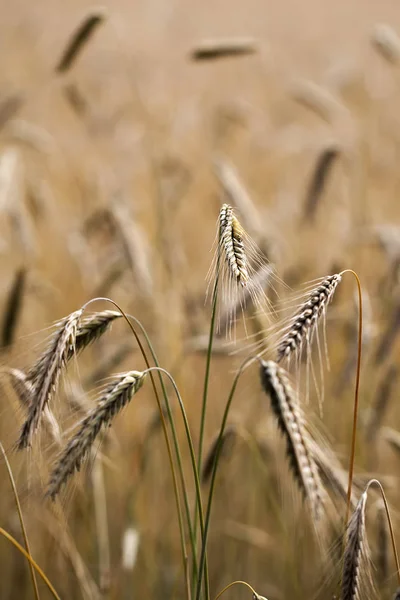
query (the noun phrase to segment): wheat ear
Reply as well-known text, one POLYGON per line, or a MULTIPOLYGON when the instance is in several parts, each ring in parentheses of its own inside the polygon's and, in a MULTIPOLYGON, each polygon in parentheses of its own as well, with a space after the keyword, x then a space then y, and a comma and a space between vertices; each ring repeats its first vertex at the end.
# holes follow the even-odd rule
POLYGON ((82 318, 76 333, 75 343, 70 348, 69 358, 80 352, 100 338, 109 328, 112 322, 119 318, 123 315, 119 311, 106 310, 104 311, 95 313, 86 317, 82 318))
POLYGON ((359 501, 349 521, 347 531, 347 537, 343 560, 343 565, 341 595, 341 600, 355 600, 360 597, 361 581, 361 577, 365 572, 368 567, 367 555, 368 551, 366 541, 365 516, 365 511, 368 491, 366 489, 361 496, 359 501))
POLYGON ((41 358, 37 363, 38 367, 28 374, 28 379, 32 385, 33 391, 27 417, 22 429, 17 445, 20 450, 31 444, 33 435, 39 426, 42 414, 53 394, 56 392, 61 371, 67 361, 72 347, 74 347, 76 335, 83 311, 81 309, 72 313, 60 321, 57 329, 47 348, 41 358))
MULTIPOLYGON (((117 311, 107 310, 80 318, 75 331, 74 343, 70 344, 65 358, 68 363, 75 355, 81 352, 87 347, 93 343, 98 339, 106 332, 113 321, 121 317, 121 313, 117 311)), ((37 361, 29 370, 27 376, 28 380, 34 383, 40 374, 46 367, 46 363, 48 358, 46 350, 37 361)))
POLYGON ((346 541, 344 552, 341 594, 341 600, 360 600, 361 596, 361 590, 368 585, 367 589, 363 590, 363 597, 365 597, 364 591, 373 590, 373 584, 371 575, 369 553, 365 523, 365 513, 368 494, 369 489, 372 485, 377 487, 381 495, 388 525, 396 567, 398 582, 400 585, 400 569, 399 562, 391 516, 385 493, 382 485, 377 479, 372 479, 367 484, 363 493, 360 498, 355 510, 348 523, 346 541))
POLYGON ((11 346, 14 340, 16 327, 21 313, 23 295, 25 291, 26 273, 26 268, 20 268, 16 273, 7 299, 3 322, 1 338, 3 347, 7 347, 11 346))
POLYGON ((374 47, 381 56, 391 64, 395 65, 400 63, 400 38, 396 31, 393 28, 386 24, 377 24, 374 29, 371 40, 374 47))
POLYGON ((292 471, 304 496, 309 503, 313 517, 319 519, 323 510, 323 501, 324 491, 322 485, 309 443, 309 436, 306 430, 303 416, 293 389, 285 371, 275 362, 261 360, 260 372, 262 385, 264 390, 270 398, 273 411, 277 419, 278 425, 286 440, 287 452, 292 471))
POLYGON ((221 246, 231 279, 245 287, 249 279, 247 260, 243 239, 244 231, 238 220, 234 215, 232 207, 228 204, 224 204, 221 209, 219 217, 220 229, 220 234, 219 238, 221 246))
POLYGON ((318 158, 308 186, 303 211, 303 222, 313 222, 316 215, 319 201, 322 195, 331 170, 340 153, 340 151, 337 145, 331 145, 323 149, 318 158))
POLYGON ((69 442, 59 457, 50 479, 47 495, 54 499, 63 485, 75 471, 79 471, 81 465, 91 448, 95 440, 102 429, 111 423, 114 418, 129 402, 142 385, 146 374, 138 371, 130 371, 121 375, 114 381, 106 387, 99 400, 96 407, 83 419, 77 432, 69 442))
POLYGON ((190 54, 190 58, 194 61, 209 61, 229 57, 241 56, 255 53, 257 50, 257 44, 255 40, 250 38, 231 38, 233 39, 208 40, 204 40, 193 49, 190 54))
POLYGON ((73 65, 83 47, 90 39, 97 27, 105 20, 106 12, 100 8, 89 13, 80 24, 70 39, 56 67, 56 72, 61 73, 67 72, 73 65))
MULTIPOLYGON (((207 454, 205 457, 201 475, 201 480, 203 484, 207 483, 211 476, 213 470, 219 443, 219 430, 217 434, 213 439, 207 454)), ((237 427, 233 424, 226 426, 220 443, 221 445, 219 452, 219 457, 221 458, 228 452, 229 448, 234 441, 237 434, 237 427)))
MULTIPOLYGON (((6 371, 10 378, 12 387, 20 403, 24 410, 28 410, 32 403, 34 388, 24 372, 18 369, 12 368, 7 368, 6 371)), ((62 438, 60 427, 56 418, 47 404, 43 410, 43 419, 48 428, 48 430, 56 445, 61 446, 62 438)))
POLYGON ((342 274, 335 274, 327 277, 320 282, 318 286, 313 289, 305 302, 300 307, 291 320, 291 323, 287 332, 278 343, 277 352, 277 362, 281 361, 285 358, 290 358, 295 351, 301 352, 304 342, 309 344, 321 317, 325 314, 326 308, 332 299, 336 289, 342 278, 342 274))

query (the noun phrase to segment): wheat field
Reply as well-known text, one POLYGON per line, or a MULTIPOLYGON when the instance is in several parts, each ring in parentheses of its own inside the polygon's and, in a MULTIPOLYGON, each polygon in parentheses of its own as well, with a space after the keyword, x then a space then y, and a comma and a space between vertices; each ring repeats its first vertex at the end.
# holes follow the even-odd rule
POLYGON ((400 280, 399 168, 400 14, 395 1, 275 2, 116 1, 99 7, 86 2, 17 1, 2 4, 0 92, 0 391, 0 599, 215 599, 220 597, 278 600, 400 598, 400 582, 393 542, 400 542, 399 496, 400 440, 399 382, 400 280), (354 428, 354 402, 358 397, 358 414, 354 428))

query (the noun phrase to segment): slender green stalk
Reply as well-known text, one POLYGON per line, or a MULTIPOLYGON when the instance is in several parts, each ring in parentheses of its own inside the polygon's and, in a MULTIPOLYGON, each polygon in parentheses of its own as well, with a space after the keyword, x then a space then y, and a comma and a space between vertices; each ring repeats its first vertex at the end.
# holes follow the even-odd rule
POLYGON ((39 566, 34 560, 31 556, 9 533, 0 527, 0 534, 12 543, 25 557, 29 561, 30 565, 34 568, 43 580, 52 594, 56 600, 61 600, 59 596, 47 577, 39 566))
POLYGON ((233 381, 232 387, 228 397, 224 412, 217 442, 215 458, 210 483, 210 487, 204 525, 204 531, 202 543, 196 592, 196 600, 200 600, 201 588, 201 582, 206 556, 206 550, 209 527, 216 475, 218 464, 223 442, 223 438, 229 412, 239 379, 245 368, 255 361, 255 357, 244 359, 233 381))
MULTIPOLYGON (((180 539, 182 556, 185 579, 185 585, 187 589, 187 596, 189 600, 191 599, 190 587, 187 587, 187 582, 189 577, 188 572, 188 561, 182 512, 175 467, 172 455, 172 451, 165 420, 158 392, 152 372, 150 372, 150 376, 152 383, 161 420, 166 443, 173 482, 174 492, 177 510, 180 533, 180 539)), ((117 303, 108 298, 95 298, 86 303, 83 308, 84 309, 90 304, 96 301, 104 301, 109 302, 115 306, 121 313, 124 318, 127 322, 137 342, 146 364, 148 370, 151 368, 145 351, 138 335, 129 318, 117 303)))
MULTIPOLYGON (((213 288, 212 301, 212 307, 208 346, 207 351, 203 393, 199 435, 197 466, 197 473, 201 473, 202 463, 202 457, 206 416, 208 392, 209 385, 212 350, 214 335, 217 309, 219 274, 220 254, 220 249, 218 244, 218 250, 216 272, 216 276, 213 288)), ((197 525, 198 501, 196 498, 196 503, 194 515, 194 535, 196 541, 197 539, 197 525)), ((193 591, 195 585, 198 585, 201 578, 201 576, 197 578, 193 577, 193 591)), ((193 573, 195 572, 193 558, 193 573)), ((202 533, 202 542, 203 540, 203 531, 202 533)), ((206 590, 206 596, 208 593, 206 590)))
MULTIPOLYGON (((201 416, 200 421, 199 439, 198 450, 198 461, 197 459, 198 471, 200 472, 202 464, 202 455, 204 436, 206 414, 208 393, 210 373, 212 350, 215 327, 218 293, 218 282, 219 278, 218 271, 218 267, 217 265, 216 277, 213 290, 212 303, 212 309, 208 344, 204 382, 201 416)), ((219 247, 218 249, 218 264, 219 262, 219 247)))
MULTIPOLYGON (((172 431, 181 479, 184 490, 184 495, 186 515, 188 522, 193 557, 193 581, 197 581, 197 555, 194 531, 193 530, 185 480, 175 425, 168 396, 161 373, 163 371, 170 377, 169 373, 161 369, 153 347, 145 329, 138 319, 130 315, 128 315, 140 328, 145 338, 158 371, 159 378, 167 408, 168 415, 172 431)), ((175 382, 171 380, 177 396, 184 422, 186 435, 190 452, 193 473, 196 489, 196 506, 198 510, 200 525, 201 536, 203 536, 203 510, 201 494, 201 489, 199 481, 199 472, 196 463, 191 434, 185 409, 175 382)), ((209 600, 208 566, 207 557, 206 559, 204 573, 204 578, 206 589, 206 596, 209 600)))
MULTIPOLYGON (((27 534, 25 526, 21 507, 12 471, 4 447, 0 441, 0 449, 5 461, 10 482, 12 488, 15 501, 19 518, 21 529, 24 540, 24 544, 27 552, 31 557, 31 553, 27 534)), ((34 593, 36 600, 39 600, 39 593, 34 569, 33 565, 29 560, 29 567, 31 575, 32 583, 34 589, 34 593)))

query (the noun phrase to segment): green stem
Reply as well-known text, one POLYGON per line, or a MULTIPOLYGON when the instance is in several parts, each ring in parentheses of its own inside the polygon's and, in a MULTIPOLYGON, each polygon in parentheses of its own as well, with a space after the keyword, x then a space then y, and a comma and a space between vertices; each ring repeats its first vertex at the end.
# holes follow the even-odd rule
POLYGON ((200 600, 201 588, 201 580, 205 562, 207 541, 210 522, 212 503, 218 463, 222 446, 224 433, 230 408, 239 379, 245 368, 255 360, 253 357, 245 359, 241 365, 234 379, 232 386, 226 405, 217 442, 215 458, 210 483, 210 488, 205 518, 204 529, 200 559, 195 600, 200 600))
POLYGON ((206 366, 204 380, 204 386, 203 393, 199 435, 198 458, 197 464, 198 472, 200 472, 202 464, 202 455, 204 435, 208 393, 210 374, 211 359, 216 316, 218 289, 218 266, 217 268, 217 274, 213 290, 212 303, 212 311, 210 325, 209 337, 206 361, 206 366))
MULTIPOLYGON (((184 494, 185 507, 193 556, 193 579, 197 582, 197 555, 194 531, 193 530, 185 480, 182 463, 177 434, 168 396, 161 373, 164 372, 171 378, 170 374, 160 367, 157 357, 146 331, 141 323, 134 317, 129 314, 129 318, 133 320, 140 328, 145 338, 157 368, 170 422, 177 458, 184 494)), ((203 536, 204 527, 203 524, 203 510, 198 470, 196 466, 193 444, 188 421, 185 409, 177 387, 173 379, 171 381, 176 393, 184 422, 186 435, 191 457, 192 467, 196 490, 196 506, 199 514, 201 535, 203 536)), ((207 560, 206 561, 204 572, 204 578, 206 589, 207 600, 209 600, 208 565, 207 560)))
MULTIPOLYGON (((198 451, 197 468, 197 473, 201 473, 202 461, 202 456, 204 436, 208 393, 210 375, 211 359, 217 309, 219 273, 220 255, 219 245, 218 247, 218 252, 216 270, 216 276, 213 289, 212 302, 212 309, 208 344, 206 362, 202 403, 200 423, 198 451)), ((196 541, 197 539, 197 517, 198 509, 197 498, 194 515, 194 535, 196 541)), ((193 577, 193 591, 196 584, 198 586, 201 579, 201 573, 197 578, 193 577)), ((206 590, 206 597, 209 598, 209 591, 206 590)), ((193 560, 193 574, 194 572, 194 558, 193 560)), ((204 541, 202 531, 202 543, 204 541)))
MULTIPOLYGON (((188 576, 188 561, 182 512, 175 468, 172 456, 172 451, 165 420, 159 396, 152 372, 150 372, 150 376, 162 424, 169 460, 173 482, 174 492, 177 510, 180 533, 180 539, 182 556, 185 579, 185 586, 187 589, 187 596, 189 600, 191 599, 190 587, 187 586, 188 576)), ((104 301, 109 302, 115 306, 121 313, 124 318, 127 322, 137 342, 146 364, 148 371, 151 367, 140 339, 135 329, 126 314, 116 302, 108 298, 99 297, 89 301, 83 306, 83 310, 90 304, 96 301, 104 301)), ((139 322, 135 319, 138 324, 139 322)))
MULTIPOLYGON (((179 446, 178 437, 167 392, 159 370, 158 374, 164 398, 172 433, 172 437, 174 444, 182 487, 185 506, 186 517, 188 524, 189 533, 192 552, 193 564, 193 577, 197 580, 197 559, 196 540, 193 529, 186 483, 182 462, 182 458, 179 446)), ((128 315, 139 327, 145 338, 156 367, 161 368, 156 354, 154 350, 153 346, 147 333, 140 321, 131 315, 128 315)), ((188 443, 190 449, 193 449, 193 444, 185 409, 181 400, 180 405, 185 427, 186 435, 188 443)), ((196 488, 196 502, 199 509, 199 514, 203 515, 203 511, 200 488, 196 488)), ((196 463, 192 459, 193 475, 195 480, 200 478, 196 467, 196 463)), ((206 565, 205 575, 208 583, 208 566, 206 565)))

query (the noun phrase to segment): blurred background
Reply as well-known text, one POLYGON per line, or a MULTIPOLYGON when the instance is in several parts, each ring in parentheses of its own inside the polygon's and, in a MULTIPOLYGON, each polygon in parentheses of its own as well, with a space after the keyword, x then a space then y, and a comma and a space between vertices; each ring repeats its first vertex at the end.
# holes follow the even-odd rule
MULTIPOLYGON (((356 474, 361 486, 371 476, 378 476, 387 491, 398 533, 399 412, 397 407, 400 312, 400 228, 399 224, 400 162, 400 14, 397 1, 233 1, 153 0, 104 4, 107 15, 68 68, 56 70, 74 32, 94 6, 79 0, 66 2, 3 0, 0 24, 0 260, 1 360, 0 437, 12 465, 33 555, 63 598, 184 598, 177 519, 164 439, 150 386, 142 390, 103 438, 98 454, 68 486, 55 506, 44 498, 49 472, 59 449, 44 429, 32 450, 20 454, 13 449, 26 411, 16 396, 7 368, 27 369, 38 356, 55 322, 98 295, 110 297, 145 325, 161 363, 176 377, 197 444, 210 309, 205 297, 219 210, 223 201, 235 205, 242 223, 295 295, 303 283, 350 267, 359 273, 364 293, 364 351, 356 474), (205 39, 208 49, 239 45, 238 56, 204 52, 205 39)), ((220 465, 210 532, 209 563, 212 597, 233 579, 244 579, 270 600, 333 597, 340 566, 335 554, 334 534, 327 548, 339 570, 326 572, 314 529, 288 468, 284 447, 255 368, 241 380, 230 418, 242 432, 220 465)), ((357 306, 354 281, 345 277, 326 318, 331 370, 324 363, 325 414, 318 415, 318 395, 312 385, 305 411, 345 469, 348 461, 357 343, 357 306)), ((92 405, 98 383, 115 372, 145 368, 133 336, 121 319, 67 371, 53 407, 66 439, 73 426, 92 405)), ((219 426, 227 395, 240 357, 230 354, 231 347, 244 351, 251 345, 240 322, 235 343, 227 347, 221 334, 213 353, 205 442, 207 450, 219 426)), ((0 542, 0 599, 33 598, 27 562, 4 538, 0 542)), ((367 524, 379 598, 391 598, 396 588, 395 569, 391 555, 382 560, 377 497, 372 497, 367 524)), ((13 494, 1 460, 0 525, 22 542, 13 494)), ((248 306, 248 331, 268 346, 268 334, 248 306)), ((181 421, 175 413, 193 504, 194 492, 181 421)), ((292 291, 277 282, 279 302, 289 301, 292 291)), ((226 593, 233 598, 249 598, 249 591, 238 587, 226 593)), ((51 597, 41 583, 41 598, 51 597)), ((111 307, 99 302, 92 310, 111 307)))

